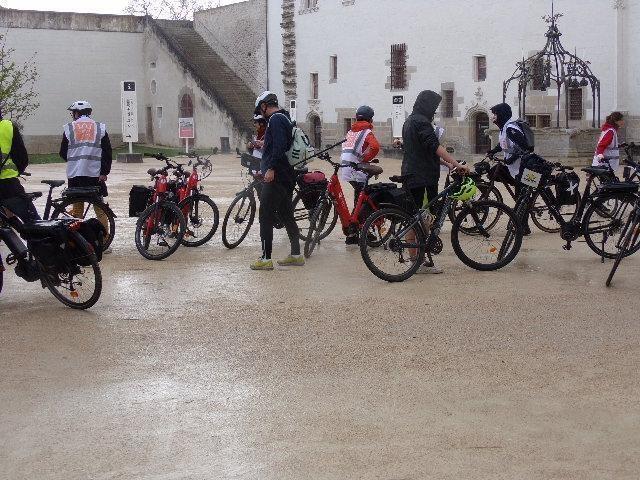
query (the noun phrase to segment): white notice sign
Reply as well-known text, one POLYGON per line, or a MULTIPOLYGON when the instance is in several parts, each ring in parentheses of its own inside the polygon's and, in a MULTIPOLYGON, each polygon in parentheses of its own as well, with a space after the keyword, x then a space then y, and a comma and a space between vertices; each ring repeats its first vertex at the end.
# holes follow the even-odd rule
POLYGON ((392 109, 392 136, 395 138, 402 138, 402 130, 405 120, 404 100, 404 96, 400 95, 394 95, 392 100, 393 104, 392 109))
POLYGON ((130 142, 128 143, 138 142, 137 102, 136 85, 134 81, 123 81, 121 84, 121 98, 122 120, 122 130, 123 142, 130 142))

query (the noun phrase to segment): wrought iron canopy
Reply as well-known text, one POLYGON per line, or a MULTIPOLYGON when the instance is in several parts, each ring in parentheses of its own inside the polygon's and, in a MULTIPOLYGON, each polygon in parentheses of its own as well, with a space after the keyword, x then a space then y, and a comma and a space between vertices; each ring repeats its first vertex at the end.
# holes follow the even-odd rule
POLYGON ((596 117, 599 126, 601 113, 600 98, 600 81, 593 73, 590 67, 590 62, 580 59, 576 53, 571 53, 564 48, 560 40, 562 34, 558 28, 557 23, 562 14, 555 14, 552 6, 552 14, 542 17, 549 27, 545 35, 547 39, 546 44, 543 49, 528 58, 524 58, 516 64, 516 69, 512 76, 503 82, 503 101, 506 101, 510 85, 517 82, 518 92, 518 110, 521 117, 526 116, 527 98, 527 91, 533 89, 545 91, 550 88, 556 88, 557 94, 556 127, 560 128, 561 94, 564 93, 565 107, 565 127, 569 128, 569 89, 590 86, 592 98, 592 127, 596 128, 596 117))

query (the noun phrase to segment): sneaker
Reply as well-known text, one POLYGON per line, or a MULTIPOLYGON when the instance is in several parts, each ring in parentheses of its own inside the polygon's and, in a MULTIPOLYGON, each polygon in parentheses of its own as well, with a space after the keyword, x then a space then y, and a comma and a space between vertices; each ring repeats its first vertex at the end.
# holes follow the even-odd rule
POLYGON ((103 250, 103 255, 110 254, 112 253, 112 249, 111 247, 107 247, 107 248, 103 250))
POLYGON ((347 238, 346 236, 345 244, 348 245, 358 245, 359 243, 359 237, 357 236, 348 236, 347 238))
POLYGON ((252 263, 251 262, 250 268, 253 270, 272 270, 274 269, 272 260, 271 259, 267 260, 261 258, 256 261, 252 263))
POLYGON ((434 265, 435 266, 431 266, 425 265, 424 264, 420 266, 416 272, 416 274, 441 274, 445 271, 443 269, 434 265))
POLYGON ((301 255, 296 256, 292 255, 290 255, 284 259, 276 261, 279 266, 304 266, 305 264, 305 260, 303 256, 301 255))

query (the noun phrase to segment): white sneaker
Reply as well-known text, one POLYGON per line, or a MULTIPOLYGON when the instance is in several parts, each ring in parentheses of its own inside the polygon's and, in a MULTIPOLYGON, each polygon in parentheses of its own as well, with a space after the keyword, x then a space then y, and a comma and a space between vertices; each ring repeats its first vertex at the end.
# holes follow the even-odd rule
POLYGON ((429 266, 424 264, 420 266, 416 272, 416 274, 441 274, 445 271, 443 269, 434 265, 435 266, 429 266))
POLYGON ((107 254, 111 254, 112 253, 112 249, 113 248, 109 247, 104 250, 103 251, 103 255, 107 254))

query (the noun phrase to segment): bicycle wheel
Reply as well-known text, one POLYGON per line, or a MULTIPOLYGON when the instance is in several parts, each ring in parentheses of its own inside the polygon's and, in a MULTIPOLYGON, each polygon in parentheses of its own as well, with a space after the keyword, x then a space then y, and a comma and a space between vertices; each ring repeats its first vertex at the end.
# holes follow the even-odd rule
MULTIPOLYGON (((600 198, 593 201, 585 213, 582 224, 585 241, 591 250, 599 256, 611 259, 615 259, 618 255, 619 251, 618 247, 626 232, 625 228, 634 209, 635 199, 631 197, 619 197, 612 197, 600 198), (609 206, 616 209, 610 211, 609 206)), ((632 254, 640 250, 640 245, 635 244, 630 246, 626 255, 632 254)))
POLYGON ((64 271, 51 272, 41 268, 41 277, 44 283, 57 300, 69 307, 75 309, 88 309, 96 303, 101 295, 102 285, 101 271, 96 256, 92 251, 87 241, 77 232, 69 231, 70 238, 75 244, 75 249, 83 253, 82 257, 87 266, 79 265, 71 262, 65 265, 64 271))
MULTIPOLYGON (((478 193, 474 196, 473 201, 488 200, 492 200, 500 203, 504 203, 502 194, 496 186, 491 187, 489 183, 479 182, 476 185, 478 189, 478 193)), ((449 220, 453 223, 456 217, 464 207, 464 203, 454 200, 448 213, 449 220)))
POLYGON ((217 206, 210 197, 200 194, 187 197, 177 205, 185 216, 186 222, 186 231, 181 244, 188 247, 195 247, 203 245, 211 239, 217 230, 219 223, 219 212, 217 206))
POLYGON ((630 255, 628 252, 629 247, 635 243, 636 243, 640 234, 640 219, 637 214, 636 214, 634 219, 630 223, 629 228, 626 229, 625 236, 620 246, 618 254, 615 259, 613 266, 606 281, 606 286, 610 287, 613 278, 623 258, 630 255))
POLYGON ((456 218, 453 224, 451 234, 451 240, 454 251, 460 260, 466 265, 479 271, 491 271, 499 269, 510 263, 516 256, 520 249, 522 241, 522 231, 515 212, 510 208, 503 204, 487 200, 488 201, 469 202, 456 218), (498 218, 491 228, 487 228, 491 218, 498 218))
POLYGON ((107 224, 105 227, 107 233, 103 241, 103 250, 106 250, 111 244, 115 235, 115 219, 110 209, 106 208, 106 204, 102 202, 97 202, 92 198, 66 198, 62 202, 57 203, 51 215, 51 219, 64 218, 77 218, 83 220, 102 217, 107 224), (74 217, 72 211, 73 205, 79 203, 83 203, 83 211, 82 216, 74 217))
POLYGON ((365 221, 360 238, 360 249, 363 260, 368 269, 377 277, 388 282, 403 282, 412 276, 424 262, 425 252, 425 242, 423 229, 419 227, 415 217, 402 210, 393 208, 386 208, 373 212, 365 221), (385 234, 375 241, 363 232, 369 232, 381 229, 385 234))
MULTIPOLYGON (((548 233, 560 233, 561 227, 556 218, 552 215, 548 206, 540 194, 536 192, 533 199, 530 214, 533 223, 541 230, 548 233)), ((567 222, 573 217, 580 202, 580 194, 575 192, 575 204, 571 205, 560 205, 556 202, 554 206, 567 222)), ((551 194, 550 196, 555 199, 555 196, 551 194)))
MULTIPOLYGON (((307 209, 304 204, 303 199, 305 192, 297 192, 293 200, 294 214, 294 218, 299 227, 300 237, 301 241, 306 241, 309 228, 309 223, 313 208, 307 209)), ((321 240, 327 237, 332 232, 336 225, 338 217, 337 212, 332 203, 332 211, 329 215, 329 220, 326 222, 325 227, 320 236, 321 240)))
POLYGON ((226 213, 223 221, 222 232, 222 240, 225 247, 232 249, 240 245, 247 235, 254 221, 257 207, 253 193, 244 191, 233 200, 226 213))
POLYGON ((143 257, 152 260, 162 260, 173 254, 181 244, 186 230, 186 221, 181 211, 175 203, 164 201, 152 204, 142 213, 137 222, 135 233, 135 241, 137 249, 143 257))
POLYGON ((325 195, 319 201, 311 214, 310 223, 304 246, 304 255, 307 259, 311 256, 316 246, 320 243, 322 233, 324 230, 331 211, 332 203, 325 195))

